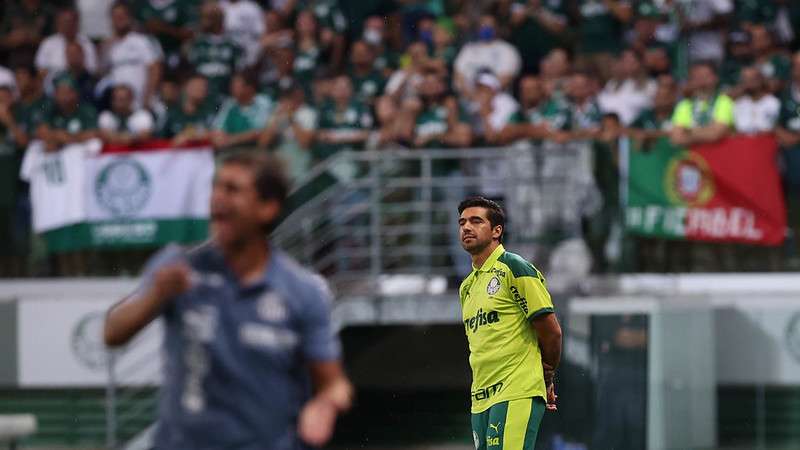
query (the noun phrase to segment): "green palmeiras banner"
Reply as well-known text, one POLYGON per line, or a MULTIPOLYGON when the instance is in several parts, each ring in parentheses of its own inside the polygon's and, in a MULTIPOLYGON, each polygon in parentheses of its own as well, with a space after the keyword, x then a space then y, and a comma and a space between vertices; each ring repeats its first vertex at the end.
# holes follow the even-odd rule
POLYGON ((666 139, 659 140, 647 151, 636 149, 629 153, 628 166, 627 203, 625 213, 626 228, 629 233, 652 237, 715 242, 733 242, 774 246, 783 243, 786 226, 786 213, 777 164, 778 145, 771 135, 735 136, 717 143, 695 146, 688 149, 675 147, 666 139))

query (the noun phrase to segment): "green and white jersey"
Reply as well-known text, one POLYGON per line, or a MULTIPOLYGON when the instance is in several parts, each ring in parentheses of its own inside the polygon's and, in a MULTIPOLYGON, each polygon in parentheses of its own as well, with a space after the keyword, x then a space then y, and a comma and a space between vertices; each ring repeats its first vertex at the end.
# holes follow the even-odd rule
POLYGON ((52 103, 43 117, 43 123, 54 129, 66 131, 71 134, 75 134, 90 130, 97 129, 97 112, 93 107, 87 104, 80 104, 76 110, 70 113, 66 113, 60 110, 52 103))
POLYGON ((320 26, 330 28, 338 33, 342 33, 347 30, 347 20, 337 0, 301 0, 299 7, 300 10, 309 9, 313 12, 320 26))
POLYGON ((795 86, 790 86, 784 93, 781 99, 781 110, 779 120, 779 124, 784 128, 795 133, 800 133, 800 89, 796 89, 795 86))
POLYGON ((260 94, 255 96, 249 105, 240 105, 235 99, 229 99, 224 103, 213 124, 213 129, 223 131, 230 134, 240 133, 263 128, 271 115, 275 107, 274 102, 268 97, 260 94))
POLYGON ((570 107, 571 122, 570 127, 573 130, 579 130, 590 129, 599 127, 602 119, 602 111, 596 101, 592 100, 581 106, 571 102, 570 107))
POLYGON ((518 111, 512 120, 516 123, 527 123, 535 125, 546 124, 553 130, 561 131, 570 129, 572 118, 572 114, 568 104, 560 99, 552 98, 534 107, 518 111))
POLYGON ((293 65, 293 71, 295 80, 302 86, 307 94, 311 93, 312 85, 318 69, 320 65, 321 50, 317 47, 306 49, 295 48, 295 57, 293 65))
MULTIPOLYGON (((173 27, 184 27, 189 25, 195 20, 194 12, 197 8, 196 2, 189 0, 138 0, 135 4, 135 14, 140 23, 144 24, 151 20, 160 20, 173 27)), ((170 54, 177 52, 180 48, 181 41, 174 36, 162 35, 155 35, 161 45, 164 52, 170 54)))
MULTIPOLYGON (((372 129, 374 122, 372 115, 367 106, 360 102, 354 100, 345 108, 341 109, 337 108, 335 104, 331 103, 321 106, 319 114, 319 129, 331 132, 338 136, 347 136, 366 130, 372 129)), ((316 143, 314 150, 314 155, 315 159, 322 160, 327 158, 340 151, 347 150, 361 150, 364 146, 360 144, 328 144, 316 143)))
POLYGON ((243 49, 231 39, 223 35, 204 34, 198 37, 190 46, 187 52, 187 60, 195 69, 199 73, 208 79, 209 85, 209 95, 213 97, 226 94, 229 90, 230 79, 234 73, 243 63, 243 49))
POLYGON ((459 290, 463 322, 468 341, 470 354, 469 359, 473 377, 471 391, 472 413, 479 413, 500 402, 530 397, 540 397, 546 399, 546 394, 541 355, 536 334, 530 320, 555 311, 547 289, 545 279, 535 267, 519 255, 505 251, 500 244, 480 268, 475 268, 462 283, 459 290))
POLYGON ((380 72, 376 70, 373 70, 367 74, 362 76, 357 74, 351 70, 349 74, 357 99, 362 102, 369 104, 378 96, 382 94, 386 84, 386 80, 380 72))
POLYGON ((762 75, 767 78, 772 78, 780 80, 789 80, 791 73, 791 61, 785 55, 779 54, 773 54, 771 57, 759 64, 757 66, 762 75))
MULTIPOLYGON (((446 106, 439 104, 432 104, 426 106, 417 117, 415 127, 415 136, 422 138, 426 138, 437 135, 441 135, 447 132, 449 127, 448 120, 448 116, 449 112, 446 106)), ((429 140, 426 147, 430 148, 440 148, 444 145, 439 139, 429 140)))
MULTIPOLYGON (((579 33, 579 47, 583 53, 618 52, 623 46, 623 25, 612 13, 603 0, 578 0, 578 11, 580 16, 579 33)), ((628 3, 626 0, 621 3, 628 3)))
POLYGON ((44 119, 49 107, 47 99, 43 95, 32 101, 25 103, 21 100, 14 105, 13 112, 17 124, 23 128, 28 133, 33 133, 37 127, 44 119))
POLYGON ((672 118, 672 122, 673 126, 684 128, 689 128, 706 126, 716 122, 730 126, 734 126, 734 101, 728 96, 724 94, 717 94, 710 100, 687 98, 683 99, 676 106, 672 118))
POLYGON ((183 107, 179 104, 174 107, 168 109, 166 119, 160 131, 161 136, 167 138, 171 138, 188 129, 205 130, 210 130, 214 117, 214 111, 210 104, 207 103, 197 108, 198 109, 191 113, 185 111, 183 107))
POLYGON ((659 119, 653 109, 646 109, 631 123, 631 128, 645 130, 656 130, 667 131, 672 128, 672 121, 670 116, 659 119))

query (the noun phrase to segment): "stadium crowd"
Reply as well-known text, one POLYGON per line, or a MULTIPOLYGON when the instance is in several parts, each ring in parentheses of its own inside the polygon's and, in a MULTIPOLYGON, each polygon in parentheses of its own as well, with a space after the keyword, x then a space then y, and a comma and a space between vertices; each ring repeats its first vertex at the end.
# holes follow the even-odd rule
MULTIPOLYGON (((30 250, 30 207, 25 187, 17 175, 25 148, 32 139, 42 139, 50 151, 93 136, 122 146, 157 137, 181 143, 205 138, 219 150, 247 147, 274 152, 286 160, 292 177, 298 178, 317 162, 345 149, 480 147, 503 146, 522 140, 592 140, 612 150, 620 135, 629 135, 643 147, 662 135, 681 145, 716 141, 732 133, 775 132, 781 146, 787 197, 795 206, 800 188, 800 52, 800 3, 784 0, 265 0, 134 0, 112 3, 108 0, 10 0, 3 2, 0 47, 0 237, 11 244, 1 249, 4 275, 20 274, 30 250)), ((617 187, 613 179, 604 185, 598 176, 600 187, 610 198, 617 187)))

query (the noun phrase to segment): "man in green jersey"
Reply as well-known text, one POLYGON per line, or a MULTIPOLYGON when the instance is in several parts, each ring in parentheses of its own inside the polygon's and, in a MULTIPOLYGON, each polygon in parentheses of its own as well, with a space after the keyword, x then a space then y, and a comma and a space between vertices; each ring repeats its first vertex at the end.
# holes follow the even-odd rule
POLYGON ((505 215, 500 205, 481 197, 465 199, 458 207, 461 245, 471 255, 473 269, 459 289, 463 321, 469 345, 473 379, 471 393, 471 420, 476 450, 533 450, 544 411, 556 409, 553 377, 561 355, 561 331, 544 278, 534 266, 518 255, 506 251, 501 244, 505 223, 505 215))

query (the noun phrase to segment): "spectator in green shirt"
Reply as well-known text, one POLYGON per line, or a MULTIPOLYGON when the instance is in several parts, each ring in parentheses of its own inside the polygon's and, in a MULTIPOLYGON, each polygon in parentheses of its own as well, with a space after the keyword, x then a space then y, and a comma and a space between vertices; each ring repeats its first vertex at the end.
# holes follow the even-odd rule
POLYGON ((371 16, 366 19, 362 36, 362 39, 372 47, 375 57, 374 62, 375 68, 382 72, 385 77, 387 77, 400 66, 400 54, 391 48, 387 42, 385 18, 378 16, 371 16))
POLYGON ((165 55, 165 62, 169 68, 176 68, 180 60, 180 49, 183 43, 192 38, 191 26, 198 6, 195 1, 187 0, 135 0, 135 10, 137 18, 147 32, 156 38, 159 42, 165 55))
POLYGON ((730 97, 718 90, 718 78, 716 70, 712 63, 694 63, 690 69, 687 87, 691 96, 680 101, 676 107, 672 119, 673 128, 669 136, 674 144, 680 146, 688 146, 696 144, 716 142, 726 137, 731 133, 734 122, 733 112, 734 108, 734 102, 730 97))
POLYGON ((244 71, 234 75, 231 81, 231 98, 224 103, 213 124, 212 141, 215 147, 219 149, 224 149, 254 145, 272 112, 274 106, 272 101, 269 97, 257 93, 258 78, 253 71, 244 71))
POLYGON ((511 30, 510 42, 518 49, 522 58, 524 72, 531 72, 537 69, 540 62, 546 55, 550 51, 563 41, 564 33, 567 29, 566 1, 558 0, 553 1, 543 0, 515 0, 511 7, 511 16, 510 20, 511 30))
POLYGON ((340 75, 333 79, 331 87, 331 101, 320 108, 319 129, 316 136, 316 143, 314 154, 316 160, 323 160, 342 150, 361 150, 369 137, 374 121, 369 109, 366 105, 355 98, 352 83, 346 75, 340 75))
POLYGON ((555 98, 548 98, 542 80, 534 75, 527 75, 520 79, 518 85, 520 108, 511 123, 501 131, 499 141, 508 143, 524 139, 536 141, 551 139, 557 142, 564 142, 569 138, 565 132, 570 126, 570 112, 567 104, 559 99, 555 98))
POLYGON ((97 136, 97 113, 93 106, 80 102, 75 82, 70 76, 63 76, 54 81, 55 87, 54 98, 44 115, 42 124, 38 128, 37 135, 45 144, 48 151, 55 151, 66 145, 84 141, 97 136))
POLYGON ((206 78, 198 74, 194 74, 188 78, 184 85, 182 94, 178 104, 168 109, 166 120, 161 130, 161 136, 172 139, 175 145, 182 145, 188 142, 205 140, 209 139, 214 110, 212 104, 207 100, 208 88, 208 82, 206 78))
POLYGON ((624 28, 633 18, 633 8, 628 0, 573 0, 572 5, 578 29, 578 41, 579 63, 601 74, 602 78, 606 79, 612 63, 613 55, 622 49, 624 34, 624 28))
POLYGON ((128 146, 149 140, 153 134, 155 123, 152 113, 143 108, 135 108, 134 101, 134 93, 130 85, 120 84, 114 87, 111 92, 111 108, 100 113, 98 120, 99 134, 103 142, 128 146))
POLYGON ((767 80, 769 91, 775 94, 779 94, 790 77, 791 67, 791 62, 785 53, 774 47, 772 34, 765 25, 755 25, 751 27, 752 47, 756 65, 762 74, 767 80))
POLYGON ((289 177, 292 181, 296 181, 308 172, 311 167, 311 149, 317 125, 317 114, 313 107, 306 103, 303 88, 294 83, 281 91, 278 104, 259 137, 258 142, 259 147, 269 147, 285 163, 289 177))
POLYGON ((576 72, 569 79, 566 92, 569 100, 568 105, 570 113, 570 133, 573 139, 592 139, 600 132, 601 126, 601 122, 603 115, 594 93, 596 89, 593 85, 597 81, 589 73, 583 72, 576 72))
POLYGON ((192 41, 187 49, 186 58, 195 71, 207 78, 209 82, 209 95, 216 101, 221 102, 223 96, 228 93, 232 74, 244 64, 244 51, 238 44, 224 34, 224 17, 223 12, 219 5, 214 2, 207 2, 202 5, 200 21, 201 34, 192 41))
POLYGON ((39 81, 35 67, 31 65, 24 65, 14 68, 14 75, 19 96, 13 110, 15 120, 25 134, 20 137, 19 146, 23 148, 27 147, 29 141, 33 136, 38 126, 42 122, 47 106, 47 100, 42 91, 42 87, 39 81))
POLYGON ((646 149, 650 148, 657 139, 669 136, 669 132, 672 127, 672 115, 676 101, 675 91, 671 87, 660 83, 654 95, 652 108, 644 110, 634 121, 628 130, 629 134, 636 144, 634 148, 646 149))
POLYGON ((355 91, 356 97, 359 101, 372 105, 377 97, 382 95, 387 80, 383 77, 382 73, 374 68, 374 56, 371 47, 364 41, 355 41, 352 46, 350 51, 351 61, 351 66, 348 73, 355 91))

